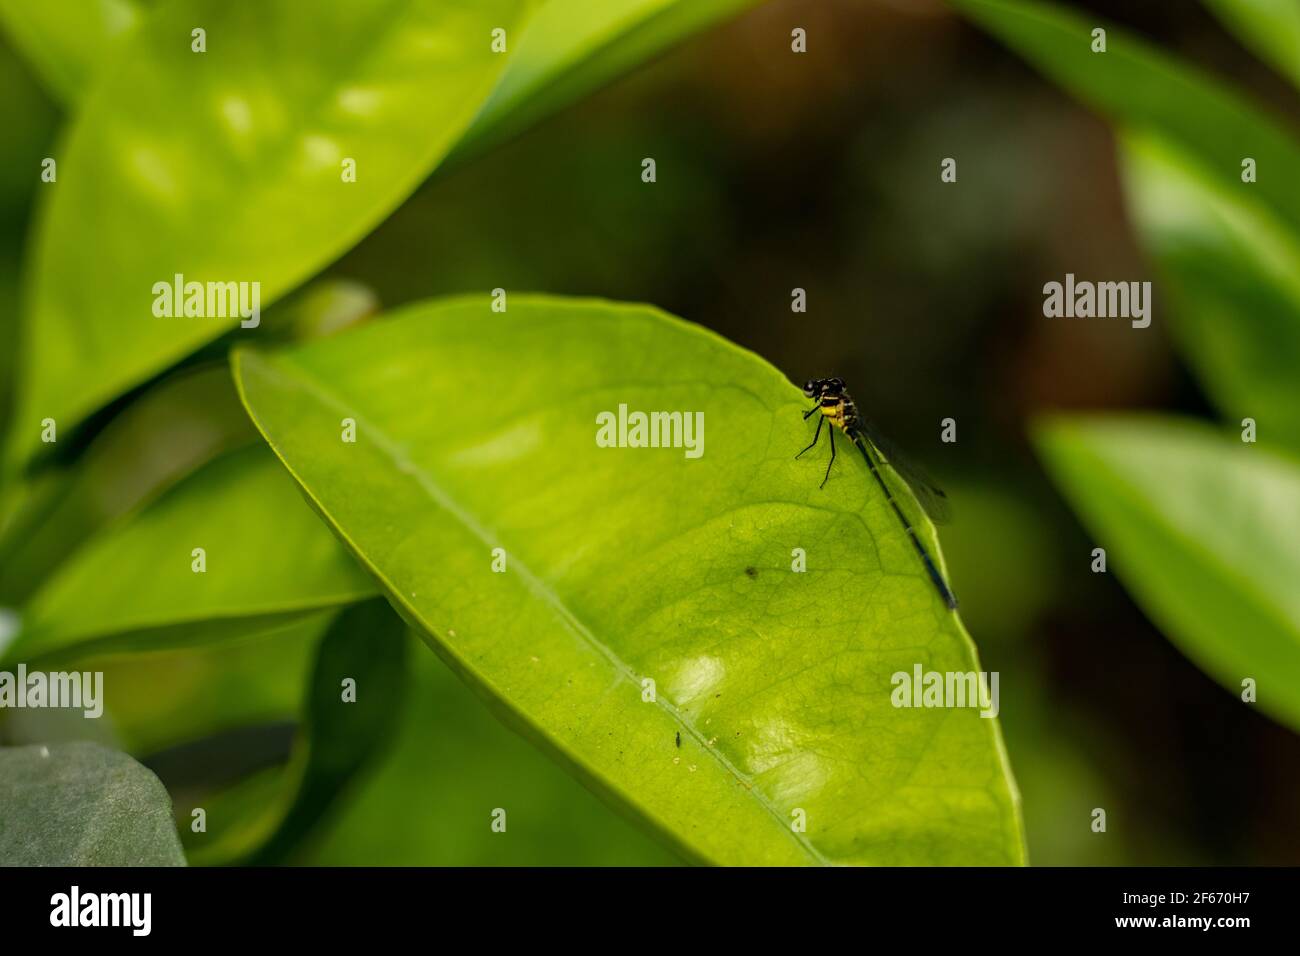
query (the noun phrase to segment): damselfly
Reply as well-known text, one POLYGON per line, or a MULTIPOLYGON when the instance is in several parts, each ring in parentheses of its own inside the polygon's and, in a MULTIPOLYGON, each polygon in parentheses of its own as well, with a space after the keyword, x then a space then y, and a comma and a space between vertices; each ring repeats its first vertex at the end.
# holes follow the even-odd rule
POLYGON ((919 468, 906 462, 892 445, 868 422, 860 416, 841 378, 808 380, 803 387, 804 394, 817 403, 803 415, 805 420, 820 411, 816 432, 812 443, 796 455, 797 459, 816 446, 824 423, 828 420, 833 424, 830 433, 831 455, 821 487, 825 487, 836 455, 834 435, 835 428, 841 429, 861 452, 871 472, 911 541, 941 597, 950 609, 956 609, 958 602, 894 497, 878 468, 878 463, 887 464, 911 488, 924 511, 938 524, 947 521, 949 515, 946 496, 919 468))

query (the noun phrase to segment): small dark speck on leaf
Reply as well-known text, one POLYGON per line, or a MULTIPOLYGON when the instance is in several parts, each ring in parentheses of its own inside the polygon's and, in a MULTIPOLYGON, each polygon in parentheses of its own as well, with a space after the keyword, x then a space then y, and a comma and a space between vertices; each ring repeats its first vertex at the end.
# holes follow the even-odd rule
POLYGON ((681 748, 681 739, 680 732, 676 732, 675 737, 675 743, 677 748, 681 748))
POLYGON ((745 572, 749 577, 754 578, 756 577, 758 573, 756 568, 750 566, 745 569, 745 572))

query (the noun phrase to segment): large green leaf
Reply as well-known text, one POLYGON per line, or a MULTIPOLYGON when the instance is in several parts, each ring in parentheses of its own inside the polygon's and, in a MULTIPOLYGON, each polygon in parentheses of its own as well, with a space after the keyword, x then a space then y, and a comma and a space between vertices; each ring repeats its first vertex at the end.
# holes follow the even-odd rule
MULTIPOLYGON (((1017 801, 996 723, 969 709, 901 709, 890 704, 896 672, 978 670, 974 647, 956 615, 945 608, 861 459, 844 453, 830 482, 820 490, 822 463, 792 457, 809 439, 801 395, 770 365, 703 330, 644 307, 515 296, 507 313, 493 314, 486 298, 415 307, 387 321, 282 354, 235 353, 237 380, 254 420, 327 520, 444 660, 587 783, 651 824, 689 858, 724 863, 1015 863, 1024 860, 1017 801), (682 448, 614 449, 596 446, 597 413, 631 409, 700 412, 708 424, 701 458, 688 458, 682 448), (356 444, 338 442, 338 421, 346 415, 359 422, 356 444), (793 548, 807 549, 807 573, 791 571, 793 548), (508 555, 504 574, 491 570, 498 546, 508 555), (643 700, 646 678, 657 682, 653 701, 643 700), (791 827, 806 812, 806 833, 791 827)), ((932 530, 912 506, 913 519, 938 553, 932 530)))
POLYGON ((23 630, 4 656, 11 660, 61 653, 161 647, 198 643, 229 632, 280 623, 310 611, 350 603, 373 594, 375 586, 318 521, 263 446, 237 450, 202 467, 123 526, 101 534, 66 563, 35 595, 23 614, 23 630), (196 574, 191 552, 204 548, 206 570, 196 574))
POLYGON ((90 80, 118 39, 135 28, 142 16, 137 0, 60 0, 54 3, 37 3, 30 0, 0 0, 0 24, 50 90, 65 104, 74 104, 79 100, 90 80))
POLYGON ((170 799, 158 779, 128 756, 88 742, 0 749, 0 866, 151 866, 184 865, 185 861, 170 810, 170 799))
POLYGON ((1108 571, 1117 575, 1151 617, 1191 660, 1237 695, 1248 677, 1258 682, 1258 706, 1300 730, 1300 551, 1300 463, 1187 420, 1129 417, 1054 419, 1040 429, 1037 443, 1053 476, 1108 554, 1108 571))
POLYGON ((1277 68, 1295 84, 1300 87, 1300 5, 1293 0, 1203 0, 1206 6, 1254 52, 1277 68))
POLYGON ((548 0, 529 21, 517 51, 479 115, 453 153, 453 160, 461 160, 557 111, 688 36, 755 4, 759 0, 604 0, 596 5, 587 0, 548 0))
POLYGON ((1257 420, 1262 442, 1281 442, 1300 449, 1300 384, 1300 235, 1285 227, 1271 211, 1251 201, 1240 183, 1211 176, 1155 135, 1125 136, 1123 154, 1131 210, 1144 241, 1170 279, 1177 318, 1172 331, 1218 406, 1235 422, 1247 416, 1257 420))
POLYGON ((58 187, 48 190, 35 241, 26 318, 25 365, 10 458, 23 459, 37 447, 40 420, 50 417, 66 429, 116 395, 240 323, 239 317, 159 318, 154 315, 154 285, 181 273, 187 281, 259 282, 263 308, 343 252, 400 203, 454 144, 485 100, 508 56, 491 52, 492 29, 517 27, 526 0, 362 0, 321 5, 282 0, 251 4, 204 0, 176 0, 160 6, 129 39, 89 93, 61 149, 58 187), (207 53, 191 53, 191 30, 205 28, 207 53), (341 163, 356 159, 356 182, 343 182, 341 163))

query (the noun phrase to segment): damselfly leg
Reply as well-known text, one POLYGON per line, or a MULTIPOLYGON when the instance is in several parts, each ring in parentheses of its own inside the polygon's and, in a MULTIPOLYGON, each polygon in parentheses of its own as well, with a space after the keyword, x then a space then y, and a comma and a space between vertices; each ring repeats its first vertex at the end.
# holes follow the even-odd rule
MULTIPOLYGON (((830 437, 831 453, 824 478, 818 488, 823 488, 828 479, 836 454, 834 435, 834 428, 832 427, 829 432, 830 437)), ((814 438, 812 443, 795 456, 796 460, 808 451, 814 448, 818 442, 823 423, 826 421, 826 416, 819 418, 814 438)), ((805 420, 811 415, 820 410, 820 406, 815 406, 803 416, 805 420)))

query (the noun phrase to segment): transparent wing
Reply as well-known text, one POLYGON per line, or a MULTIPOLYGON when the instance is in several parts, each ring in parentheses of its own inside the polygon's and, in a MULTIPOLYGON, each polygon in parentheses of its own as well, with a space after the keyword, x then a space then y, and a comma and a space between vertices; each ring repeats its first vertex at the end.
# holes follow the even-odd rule
POLYGON ((863 421, 858 425, 862 435, 875 449, 880 457, 912 490, 925 513, 935 524, 946 524, 951 520, 952 512, 946 495, 923 468, 907 458, 895 445, 881 434, 871 423, 863 421))

